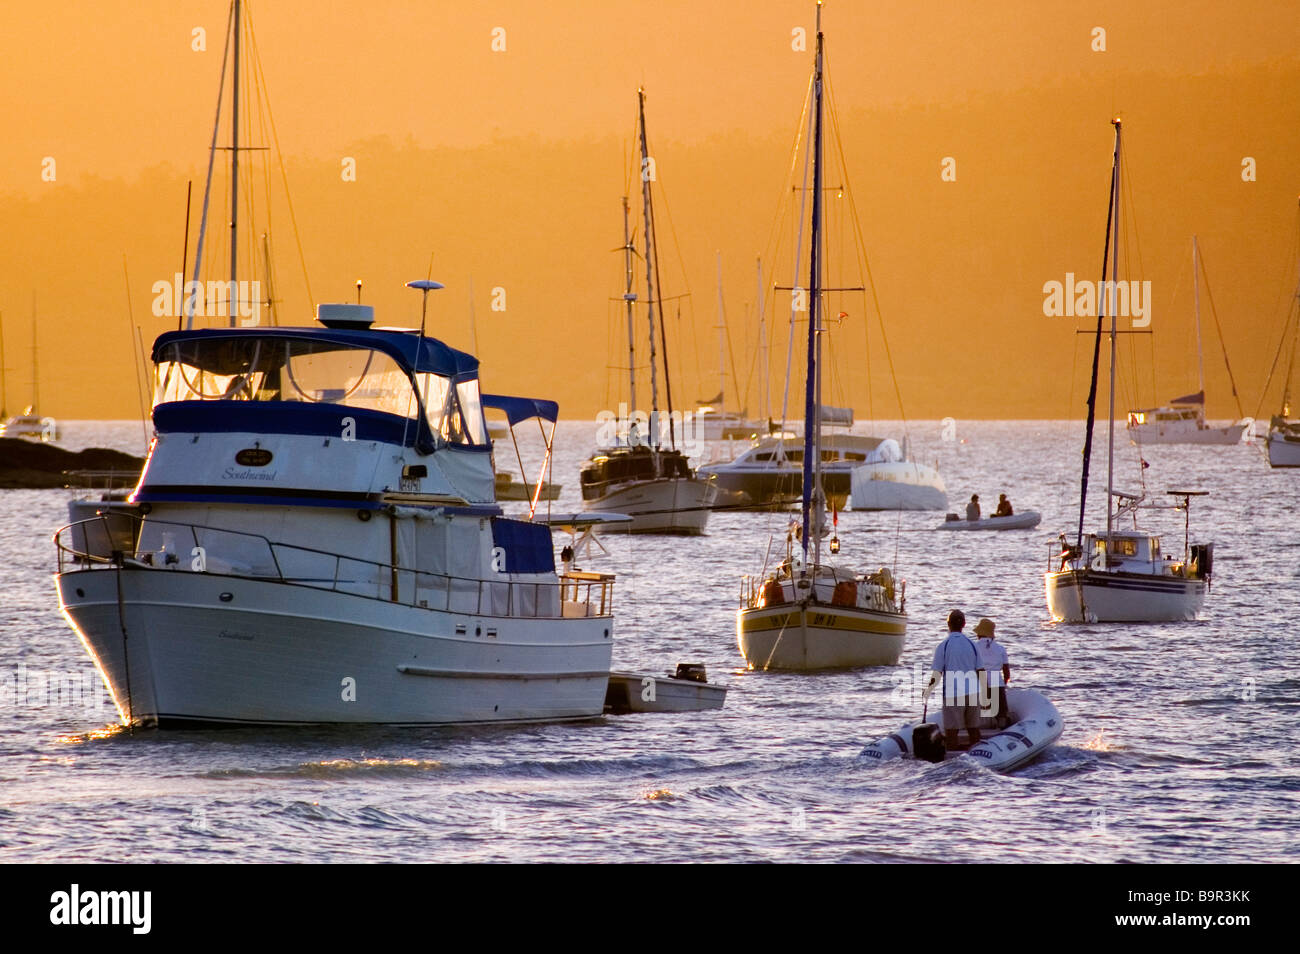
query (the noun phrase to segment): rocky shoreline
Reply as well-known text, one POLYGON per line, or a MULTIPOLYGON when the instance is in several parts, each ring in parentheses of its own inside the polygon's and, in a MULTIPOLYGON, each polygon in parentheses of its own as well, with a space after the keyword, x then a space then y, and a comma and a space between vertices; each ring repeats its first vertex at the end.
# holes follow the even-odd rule
POLYGON ((120 476, 116 483, 134 483, 144 464, 144 458, 105 448, 90 448, 77 452, 65 450, 55 445, 11 438, 0 438, 0 489, 45 489, 87 485, 87 481, 70 472, 111 472, 120 476))

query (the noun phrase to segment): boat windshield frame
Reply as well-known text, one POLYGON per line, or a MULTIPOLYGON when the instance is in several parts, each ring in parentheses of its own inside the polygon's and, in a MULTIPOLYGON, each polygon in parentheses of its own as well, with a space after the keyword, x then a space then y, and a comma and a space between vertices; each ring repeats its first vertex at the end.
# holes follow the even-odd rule
POLYGON ((388 350, 363 341, 341 341, 314 335, 244 334, 185 336, 156 344, 153 406, 177 402, 241 401, 285 405, 325 405, 388 414, 404 420, 425 420, 431 433, 447 445, 487 446, 488 438, 477 373, 442 374, 432 370, 411 371, 388 350))

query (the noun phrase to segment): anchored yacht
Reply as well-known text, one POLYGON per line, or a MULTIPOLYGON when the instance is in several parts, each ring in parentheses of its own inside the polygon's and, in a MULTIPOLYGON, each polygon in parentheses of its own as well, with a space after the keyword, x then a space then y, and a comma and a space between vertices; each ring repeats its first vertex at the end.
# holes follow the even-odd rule
MULTIPOLYGON (((1048 609, 1054 620, 1069 622, 1162 621, 1195 619, 1204 601, 1212 573, 1212 544, 1192 546, 1188 529, 1191 499, 1205 495, 1203 491, 1171 490, 1167 493, 1182 501, 1175 505, 1184 512, 1185 530, 1184 550, 1181 560, 1161 553, 1159 536, 1137 530, 1136 515, 1143 496, 1114 490, 1115 393, 1117 321, 1113 296, 1103 296, 1096 327, 1081 480, 1079 523, 1074 545, 1061 533, 1059 553, 1052 555, 1044 578, 1048 609), (1102 533, 1084 534, 1084 527, 1098 380, 1098 359, 1107 316, 1109 320, 1110 371, 1107 465, 1106 529, 1102 533), (1115 522, 1126 515, 1133 517, 1133 529, 1121 530, 1115 522), (1061 563, 1053 567, 1051 560, 1058 556, 1061 563)), ((1112 121, 1115 132, 1107 239, 1102 275, 1110 264, 1112 288, 1117 282, 1122 125, 1118 118, 1112 121)))
POLYGON ((331 723, 445 724, 581 719, 602 713, 612 647, 612 576, 575 572, 557 575, 549 527, 503 516, 497 504, 476 359, 416 331, 372 330, 369 305, 321 305, 318 326, 197 329, 164 333, 152 348, 157 380, 152 415, 156 433, 129 512, 119 509, 57 532, 60 608, 94 659, 125 722, 140 725, 331 723))

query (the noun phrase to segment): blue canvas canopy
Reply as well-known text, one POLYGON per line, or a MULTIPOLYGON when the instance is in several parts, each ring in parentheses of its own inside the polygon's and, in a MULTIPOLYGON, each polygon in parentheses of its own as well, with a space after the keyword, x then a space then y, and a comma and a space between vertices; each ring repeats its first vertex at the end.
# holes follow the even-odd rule
POLYGON ((558 403, 550 400, 519 397, 491 394, 482 394, 481 401, 483 407, 505 411, 509 423, 512 427, 521 421, 536 417, 554 423, 558 417, 558 403))
POLYGON ((155 339, 152 355, 154 363, 165 360, 166 349, 172 345, 203 344, 229 339, 233 341, 292 339, 345 348, 369 348, 388 354, 406 370, 416 372, 430 372, 457 379, 477 376, 478 358, 450 347, 437 339, 421 336, 416 331, 390 331, 312 327, 278 327, 256 326, 244 328, 217 328, 166 332, 155 339))

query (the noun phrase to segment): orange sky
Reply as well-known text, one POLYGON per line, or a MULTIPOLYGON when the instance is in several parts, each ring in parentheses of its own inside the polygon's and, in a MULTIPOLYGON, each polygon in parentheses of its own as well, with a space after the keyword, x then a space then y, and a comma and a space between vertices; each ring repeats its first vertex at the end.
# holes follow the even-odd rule
MULTIPOLYGON (((565 417, 586 417, 617 403, 621 318, 608 299, 621 293, 621 211, 638 84, 646 85, 651 143, 676 242, 661 232, 666 295, 691 293, 668 331, 677 400, 717 392, 714 260, 720 250, 732 345, 754 411, 754 257, 768 256, 768 283, 790 284, 787 169, 812 53, 791 50, 791 29, 813 27, 811 2, 765 2, 331 3, 261 1, 250 10, 312 292, 306 290, 277 165, 272 162, 270 203, 263 199, 267 153, 245 154, 258 231, 271 224, 281 321, 307 319, 314 301, 351 300, 358 277, 383 323, 418 322, 418 298, 401 284, 432 270, 449 288, 433 299, 431 327, 451 343, 468 348, 470 279, 486 389, 557 398, 565 417), (491 311, 491 289, 506 289, 506 311, 491 311), (342 158, 356 159, 356 182, 342 180, 342 158), (493 28, 504 28, 506 51, 492 51, 493 28)), ((1069 319, 1044 317, 1042 283, 1100 269, 1113 112, 1124 116, 1129 202, 1121 277, 1152 281, 1154 339, 1126 340, 1122 404, 1149 404, 1195 388, 1189 237, 1197 232, 1245 412, 1254 414, 1296 279, 1300 181, 1300 13, 1293 3, 1142 2, 878 3, 828 0, 824 28, 847 169, 827 172, 850 182, 907 415, 916 418, 1080 416, 1086 347, 1069 319), (940 181, 943 157, 957 159, 957 181, 940 181), (1257 181, 1242 182, 1242 158, 1256 159, 1257 181), (1090 49, 1096 26, 1106 28, 1106 52, 1090 49)), ((30 400, 32 293, 40 322, 42 412, 60 417, 131 417, 137 409, 129 331, 136 324, 147 341, 172 323, 150 314, 152 283, 180 269, 186 179, 201 199, 228 6, 225 0, 184 3, 102 1, 5 11, 0 103, 6 134, 0 160, 0 289, 8 407, 30 400), (206 29, 207 51, 191 50, 192 30, 206 29)), ((891 418, 897 410, 872 308, 859 301, 833 333, 832 401, 891 418)), ((1203 290, 1211 417, 1237 417, 1203 290)), ((226 173, 218 169, 208 244, 222 255, 226 173)), ((272 144, 252 111, 244 142, 272 144)), ((779 392, 785 356, 777 351, 772 386, 779 392)))

